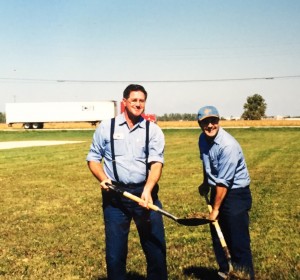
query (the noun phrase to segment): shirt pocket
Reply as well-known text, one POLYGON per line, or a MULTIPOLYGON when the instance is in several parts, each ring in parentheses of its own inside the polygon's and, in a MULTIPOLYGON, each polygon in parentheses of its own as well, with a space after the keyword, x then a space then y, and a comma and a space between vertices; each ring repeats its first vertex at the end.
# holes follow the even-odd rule
POLYGON ((210 162, 211 170, 214 175, 218 174, 218 159, 214 157, 210 157, 210 162))
MULTIPOLYGON (((123 139, 115 139, 114 142, 114 146, 115 156, 120 156, 124 155, 126 151, 125 148, 125 140, 123 139)), ((110 158, 112 158, 112 154, 111 145, 112 144, 110 140, 107 140, 105 143, 105 150, 107 154, 110 158)))
POLYGON ((136 159, 142 159, 144 160, 146 156, 145 151, 145 144, 143 143, 144 144, 140 143, 137 143, 135 146, 134 150, 133 152, 136 159))
POLYGON ((126 154, 125 141, 124 139, 114 139, 114 144, 115 156, 122 156, 126 154))

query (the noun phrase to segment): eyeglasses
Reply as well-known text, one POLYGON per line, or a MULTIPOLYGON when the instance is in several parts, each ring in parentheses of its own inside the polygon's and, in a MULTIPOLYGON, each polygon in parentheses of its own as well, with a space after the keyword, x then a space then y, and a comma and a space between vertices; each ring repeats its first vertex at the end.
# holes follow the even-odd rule
POLYGON ((199 120, 199 124, 206 126, 210 124, 210 123, 214 125, 214 124, 218 124, 219 123, 219 119, 215 117, 209 117, 204 119, 200 121, 199 120))
POLYGON ((145 104, 145 100, 143 99, 133 99, 131 100, 127 99, 127 101, 128 101, 130 105, 135 105, 140 104, 138 105, 144 106, 145 104))

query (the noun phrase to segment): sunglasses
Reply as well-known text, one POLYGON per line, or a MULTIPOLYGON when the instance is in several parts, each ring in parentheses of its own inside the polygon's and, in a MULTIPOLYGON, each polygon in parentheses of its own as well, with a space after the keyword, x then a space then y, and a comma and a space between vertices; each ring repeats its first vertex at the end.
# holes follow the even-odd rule
POLYGON ((199 122, 198 120, 199 124, 206 126, 210 124, 210 123, 213 124, 217 124, 219 123, 219 119, 215 117, 210 117, 206 118, 200 121, 199 122))

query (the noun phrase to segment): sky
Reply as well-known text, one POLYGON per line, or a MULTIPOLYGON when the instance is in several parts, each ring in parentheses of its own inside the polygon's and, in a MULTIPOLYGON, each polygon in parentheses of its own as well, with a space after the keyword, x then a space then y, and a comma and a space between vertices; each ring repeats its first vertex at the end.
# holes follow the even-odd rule
POLYGON ((123 91, 129 83, 138 83, 144 86, 148 93, 146 112, 160 115, 174 113, 196 113, 200 107, 207 105, 215 105, 223 117, 240 116, 249 96, 259 94, 264 98, 267 105, 266 115, 271 116, 300 116, 300 0, 294 0, 146 0, 18 0, 0 0, 0 112, 5 112, 5 103, 22 102, 65 102, 82 101, 121 100, 123 91))

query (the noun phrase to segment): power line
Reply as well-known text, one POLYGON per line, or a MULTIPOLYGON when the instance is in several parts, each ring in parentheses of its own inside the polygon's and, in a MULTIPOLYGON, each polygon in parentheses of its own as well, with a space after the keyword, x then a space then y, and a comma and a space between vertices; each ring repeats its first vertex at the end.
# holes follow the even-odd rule
POLYGON ((74 79, 76 80, 64 79, 55 79, 21 78, 1 78, 0 76, 0 81, 18 81, 23 82, 21 81, 36 82, 40 82, 75 83, 130 83, 134 82, 139 83, 191 83, 212 82, 216 82, 239 81, 263 80, 288 79, 295 79, 300 78, 300 75, 294 75, 290 76, 276 76, 260 77, 238 78, 232 78, 210 79, 197 79, 175 80, 135 80, 137 81, 129 80, 82 80, 74 79))

